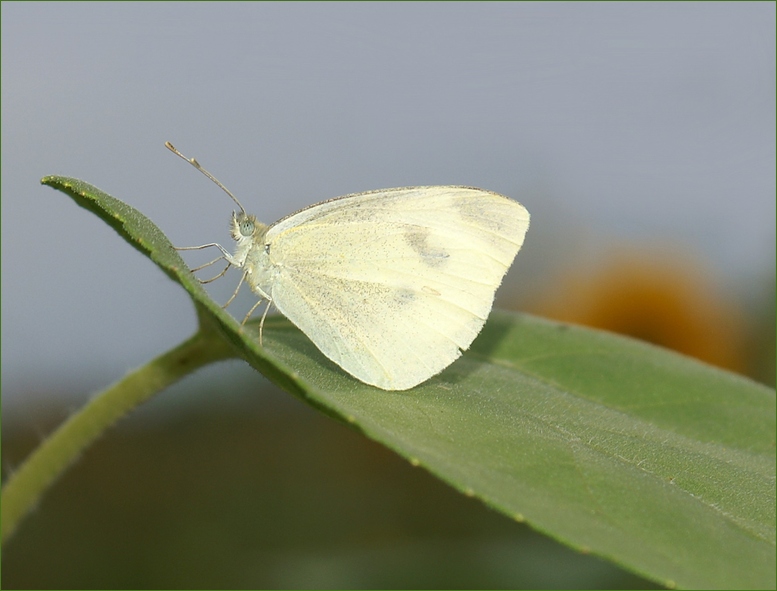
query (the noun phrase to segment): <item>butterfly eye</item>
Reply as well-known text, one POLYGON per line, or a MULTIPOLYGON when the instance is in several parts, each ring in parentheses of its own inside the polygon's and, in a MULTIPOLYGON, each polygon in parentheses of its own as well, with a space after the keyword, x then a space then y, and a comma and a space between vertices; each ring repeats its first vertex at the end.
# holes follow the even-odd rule
POLYGON ((244 219, 239 222, 239 227, 241 235, 247 237, 252 235, 254 231, 254 224, 253 220, 249 219, 244 219))

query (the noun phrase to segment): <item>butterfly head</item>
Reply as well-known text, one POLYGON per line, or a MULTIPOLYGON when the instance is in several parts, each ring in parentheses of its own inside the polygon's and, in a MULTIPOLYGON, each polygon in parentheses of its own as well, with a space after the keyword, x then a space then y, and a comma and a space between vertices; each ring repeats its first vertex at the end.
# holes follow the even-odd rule
POLYGON ((230 227, 230 232, 233 239, 238 242, 252 239, 260 231, 266 227, 256 220, 256 216, 242 212, 233 212, 230 227))

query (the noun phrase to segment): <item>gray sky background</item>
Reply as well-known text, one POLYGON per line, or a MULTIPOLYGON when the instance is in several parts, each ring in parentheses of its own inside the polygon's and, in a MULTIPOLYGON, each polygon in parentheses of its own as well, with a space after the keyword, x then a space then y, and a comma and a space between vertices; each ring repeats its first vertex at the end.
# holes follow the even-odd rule
MULTIPOLYGON (((548 270, 621 242, 679 245, 722 276, 731 290, 772 272, 775 259, 775 3, 164 3, 64 3, 2 2, 2 392, 4 409, 26 399, 75 388, 85 397, 186 338, 195 328, 195 314, 186 294, 102 222, 38 180, 45 175, 60 174, 82 178, 144 212, 179 246, 216 241, 231 246, 226 227, 233 204, 212 184, 162 147, 165 139, 199 160, 266 223, 323 199, 353 192, 417 184, 469 184, 496 191, 520 200, 532 213, 532 226, 509 280, 524 286, 548 270)), ((235 273, 214 289, 225 300, 238 279, 235 273)), ((235 362, 214 372, 242 371, 235 362)))

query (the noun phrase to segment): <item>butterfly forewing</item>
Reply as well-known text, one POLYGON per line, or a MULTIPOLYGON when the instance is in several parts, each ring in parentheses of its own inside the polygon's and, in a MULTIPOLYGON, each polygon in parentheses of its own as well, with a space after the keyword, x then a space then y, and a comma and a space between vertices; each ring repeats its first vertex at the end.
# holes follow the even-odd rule
POLYGON ((530 219, 523 206, 498 194, 466 187, 445 186, 395 189, 352 195, 318 204, 281 220, 270 228, 265 239, 268 284, 258 286, 270 295, 276 307, 305 333, 327 357, 364 382, 392 390, 407 389, 442 371, 470 345, 488 317, 496 290, 522 244, 530 219))

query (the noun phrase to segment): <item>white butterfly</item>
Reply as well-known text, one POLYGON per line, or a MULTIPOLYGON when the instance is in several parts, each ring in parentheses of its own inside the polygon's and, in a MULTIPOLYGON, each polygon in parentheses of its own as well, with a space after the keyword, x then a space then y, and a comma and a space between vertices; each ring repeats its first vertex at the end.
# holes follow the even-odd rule
POLYGON ((237 244, 234 255, 218 244, 207 244, 220 249, 229 266, 239 267, 253 292, 276 307, 311 339, 323 354, 359 380, 386 390, 404 390, 414 387, 445 369, 467 349, 483 327, 493 304, 494 294, 523 242, 529 223, 529 213, 521 204, 493 192, 462 186, 435 186, 388 189, 348 195, 313 205, 268 226, 247 213, 234 196, 193 159, 186 158, 168 142, 167 147, 202 171, 232 197, 241 210, 232 214, 231 233, 237 244))

